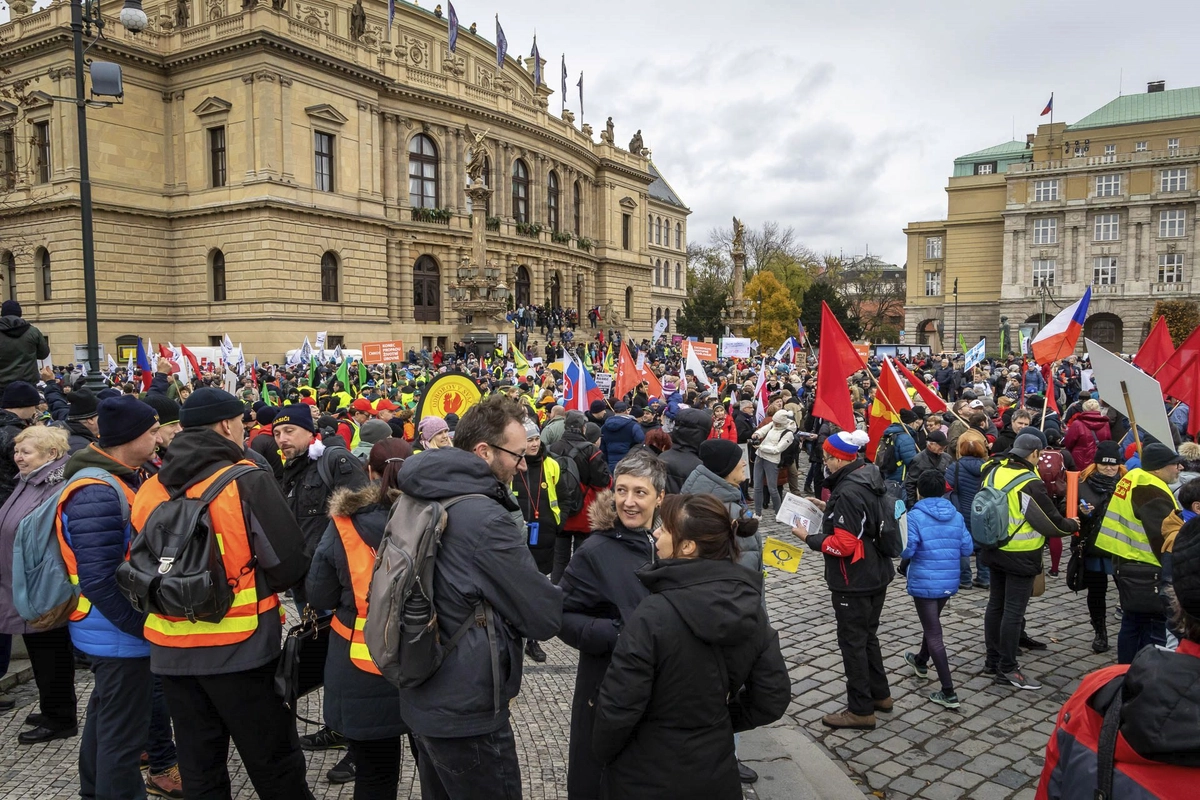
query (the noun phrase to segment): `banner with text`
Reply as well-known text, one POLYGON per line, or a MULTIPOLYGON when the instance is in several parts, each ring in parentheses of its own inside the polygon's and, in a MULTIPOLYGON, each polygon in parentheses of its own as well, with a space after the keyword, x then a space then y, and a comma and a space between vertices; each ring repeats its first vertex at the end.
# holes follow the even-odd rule
POLYGON ((364 342, 362 346, 363 361, 367 364, 399 363, 405 360, 405 354, 402 340, 374 342, 364 342))

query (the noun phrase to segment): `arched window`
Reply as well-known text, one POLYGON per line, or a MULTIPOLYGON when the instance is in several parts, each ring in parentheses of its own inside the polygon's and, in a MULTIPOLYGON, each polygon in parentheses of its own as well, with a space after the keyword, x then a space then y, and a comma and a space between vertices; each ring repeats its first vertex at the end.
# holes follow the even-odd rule
POLYGON ((513 216, 516 222, 529 223, 528 203, 529 195, 529 169, 523 160, 518 159, 513 163, 512 180, 512 200, 513 216))
POLYGON ((662 241, 662 219, 657 217, 656 222, 655 239, 655 243, 661 245, 662 241))
POLYGON ((664 333, 670 332, 671 316, 671 311, 668 307, 665 310, 665 315, 661 318, 667 320, 667 325, 664 329, 664 333))
POLYGON ((632 319, 633 311, 633 288, 628 286, 625 292, 625 319, 632 319))
POLYGON ((582 194, 580 182, 576 180, 573 189, 574 232, 576 237, 582 236, 581 230, 582 226, 582 194))
POLYGON ((652 244, 653 242, 654 219, 653 215, 648 215, 648 227, 647 231, 648 239, 647 237, 648 244, 652 244))
POLYGON ((681 242, 681 223, 677 222, 675 228, 675 249, 682 249, 681 242))
POLYGON ((414 208, 438 208, 438 156, 436 146, 431 138, 424 134, 418 134, 409 141, 409 177, 410 205, 414 208))
POLYGON ((51 260, 49 252, 44 248, 39 248, 36 254, 35 263, 37 265, 40 284, 40 295, 39 299, 43 301, 48 301, 52 299, 52 283, 51 260))
POLYGON ((331 251, 327 251, 322 255, 321 264, 321 296, 322 302, 339 302, 339 265, 337 255, 331 251))
POLYGON ((227 298, 226 270, 225 259, 222 251, 214 248, 210 255, 210 268, 212 292, 212 300, 216 302, 224 302, 227 298))
POLYGON ((655 324, 661 316, 662 308, 657 306, 654 310, 654 320, 655 324))
POLYGON ((3 256, 2 263, 4 274, 3 278, 5 282, 6 290, 5 300, 17 300, 16 285, 16 273, 15 258, 12 252, 5 252, 3 256))
POLYGON ((682 267, 680 262, 677 262, 675 266, 675 288, 679 289, 683 288, 682 275, 682 267))
POLYGON ((414 319, 419 322, 440 322, 440 275, 437 263, 429 256, 420 256, 413 267, 413 297, 414 319))
POLYGON ((560 201, 559 180, 555 171, 550 171, 548 176, 547 195, 547 220, 552 231, 559 232, 560 228, 560 219, 559 215, 560 201))
POLYGON ((654 281, 655 285, 661 285, 662 274, 661 263, 661 259, 657 259, 655 263, 655 277, 654 281))
POLYGON ((519 306, 527 306, 531 304, 531 282, 529 270, 525 266, 521 265, 516 269, 515 292, 515 303, 519 306))

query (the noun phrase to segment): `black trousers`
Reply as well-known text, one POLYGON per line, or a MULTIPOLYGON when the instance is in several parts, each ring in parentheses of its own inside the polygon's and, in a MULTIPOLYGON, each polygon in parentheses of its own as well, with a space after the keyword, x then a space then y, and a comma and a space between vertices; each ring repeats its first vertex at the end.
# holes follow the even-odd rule
POLYGON ((405 736, 400 736, 374 740, 363 740, 347 739, 347 744, 354 761, 356 772, 353 796, 354 800, 394 800, 397 796, 403 749, 405 736))
POLYGON ((868 595, 852 595, 834 592, 832 598, 837 628, 837 637, 842 656, 847 685, 848 705, 850 712, 859 715, 870 715, 874 713, 874 701, 889 698, 890 692, 877 634, 886 591, 868 595))
POLYGON ((306 761, 300 748, 293 718, 274 691, 273 682, 276 665, 274 660, 265 666, 237 673, 206 676, 161 676, 172 718, 180 721, 175 730, 181 776, 189 800, 232 800, 231 784, 227 766, 229 742, 232 738, 258 796, 264 800, 314 800, 305 779, 306 761))
POLYGON ((85 724, 79 751, 80 797, 84 800, 126 800, 145 797, 145 783, 140 771, 140 756, 146 746, 150 725, 152 678, 150 670, 150 658, 113 658, 92 656, 93 689, 87 708, 85 724))
POLYGON ((1035 576, 1017 576, 994 567, 991 571, 989 597, 985 612, 985 671, 996 670, 1003 673, 1012 673, 1020 668, 1017 660, 1020 635, 1024 629, 1024 616, 1032 593, 1035 576))
POLYGON ((29 657, 39 695, 40 713, 46 718, 45 727, 57 730, 71 729, 77 727, 77 698, 74 681, 75 664, 68 626, 56 629, 22 635, 29 657))

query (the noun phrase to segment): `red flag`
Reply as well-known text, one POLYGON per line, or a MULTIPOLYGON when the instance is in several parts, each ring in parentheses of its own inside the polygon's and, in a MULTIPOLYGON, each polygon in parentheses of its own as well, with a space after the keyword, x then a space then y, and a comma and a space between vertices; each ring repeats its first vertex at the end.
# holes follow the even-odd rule
POLYGON ((1165 316, 1160 315, 1148 337, 1132 359, 1132 363, 1153 377, 1176 351, 1169 332, 1165 316))
POLYGON ((856 422, 847 380, 856 372, 866 368, 858 353, 826 303, 822 300, 822 323, 820 340, 819 361, 816 396, 812 412, 816 416, 832 421, 848 432, 856 429, 856 422))
POLYGON ((1197 328, 1162 365, 1153 375, 1164 390, 1164 396, 1168 393, 1167 388, 1175 383, 1176 379, 1184 372, 1199 365, 1197 359, 1200 355, 1200 328, 1197 328))
POLYGON ((1164 394, 1168 394, 1187 405, 1189 413, 1187 431, 1194 439, 1200 432, 1200 377, 1196 368, 1192 367, 1181 371, 1170 386, 1164 389, 1164 394))
POLYGON ((158 353, 160 357, 168 360, 171 364, 171 373, 177 373, 180 371, 180 367, 173 360, 173 355, 169 349, 164 344, 160 343, 158 346, 158 353))
POLYGON ((1040 368, 1041 372, 1046 388, 1045 392, 1046 406, 1057 414, 1058 410, 1056 397, 1056 388, 1052 371, 1051 364, 1043 364, 1040 368))
POLYGON ((198 380, 202 373, 197 359, 192 351, 185 345, 180 345, 180 349, 184 357, 188 360, 192 367, 194 375, 198 380))
POLYGON ((896 361, 895 365, 902 375, 916 391, 923 401, 928 410, 937 413, 943 413, 948 410, 948 406, 942 398, 930 387, 917 378, 903 363, 896 361))
POLYGON ((635 388, 642 379, 638 372, 626 346, 622 343, 619 347, 618 362, 613 390, 615 398, 620 399, 635 388))
POLYGON ((873 462, 880 441, 886 428, 894 422, 899 422, 899 411, 903 408, 912 408, 909 396, 902 386, 890 359, 885 357, 878 380, 879 384, 869 413, 868 432, 869 441, 866 449, 867 457, 873 462))

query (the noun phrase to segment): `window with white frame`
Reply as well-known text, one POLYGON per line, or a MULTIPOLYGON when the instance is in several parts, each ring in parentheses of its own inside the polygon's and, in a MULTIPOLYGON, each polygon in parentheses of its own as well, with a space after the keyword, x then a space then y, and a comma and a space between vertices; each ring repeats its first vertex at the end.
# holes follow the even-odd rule
POLYGON ((1175 253, 1170 254, 1161 254, 1159 257, 1159 267, 1158 282, 1166 284, 1175 284, 1182 283, 1183 279, 1183 254, 1175 253))
POLYGON ((943 242, 942 237, 928 237, 926 240, 926 259, 938 259, 942 258, 942 246, 943 242))
POLYGON ((1117 257, 1103 256, 1094 258, 1093 274, 1092 283, 1095 285, 1115 285, 1117 273, 1117 257))
POLYGON ((1161 171, 1160 187, 1160 191, 1165 192, 1187 191, 1187 169, 1179 169, 1167 169, 1161 171))
POLYGON ((1034 202, 1057 201, 1059 197, 1059 179, 1049 179, 1047 180, 1039 180, 1034 182, 1034 202))
POLYGON ((1116 213, 1097 214, 1094 221, 1094 241, 1115 241, 1119 239, 1119 225, 1120 215, 1116 213))
POLYGON ((1106 144, 1104 147, 1104 158, 1105 162, 1110 162, 1115 161, 1116 153, 1116 144, 1106 144))
POLYGON ((1186 211, 1181 209, 1167 210, 1161 211, 1159 217, 1159 238, 1173 238, 1185 236, 1186 211))
POLYGON ((1122 178, 1121 174, 1107 174, 1098 176, 1095 178, 1095 195, 1098 197, 1105 197, 1118 196, 1121 194, 1122 178))
POLYGON ((979 175, 994 174, 996 165, 992 162, 976 164, 975 174, 979 175))
POLYGON ((1057 218, 1040 218, 1033 221, 1033 243, 1036 245, 1049 245, 1058 243, 1057 228, 1057 218))
POLYGON ((941 296, 941 275, 939 272, 927 271, 925 274, 925 296, 941 296))
POLYGON ((1034 286, 1040 286, 1044 285, 1051 286, 1055 285, 1056 259, 1036 259, 1032 261, 1033 271, 1033 282, 1034 286))
POLYGON ((1167 146, 1168 151, 1168 155, 1174 156, 1179 154, 1178 153, 1180 142, 1179 138, 1169 138, 1167 146))
POLYGON ((1148 141, 1139 141, 1135 143, 1135 152, 1144 152, 1148 151, 1148 141))

